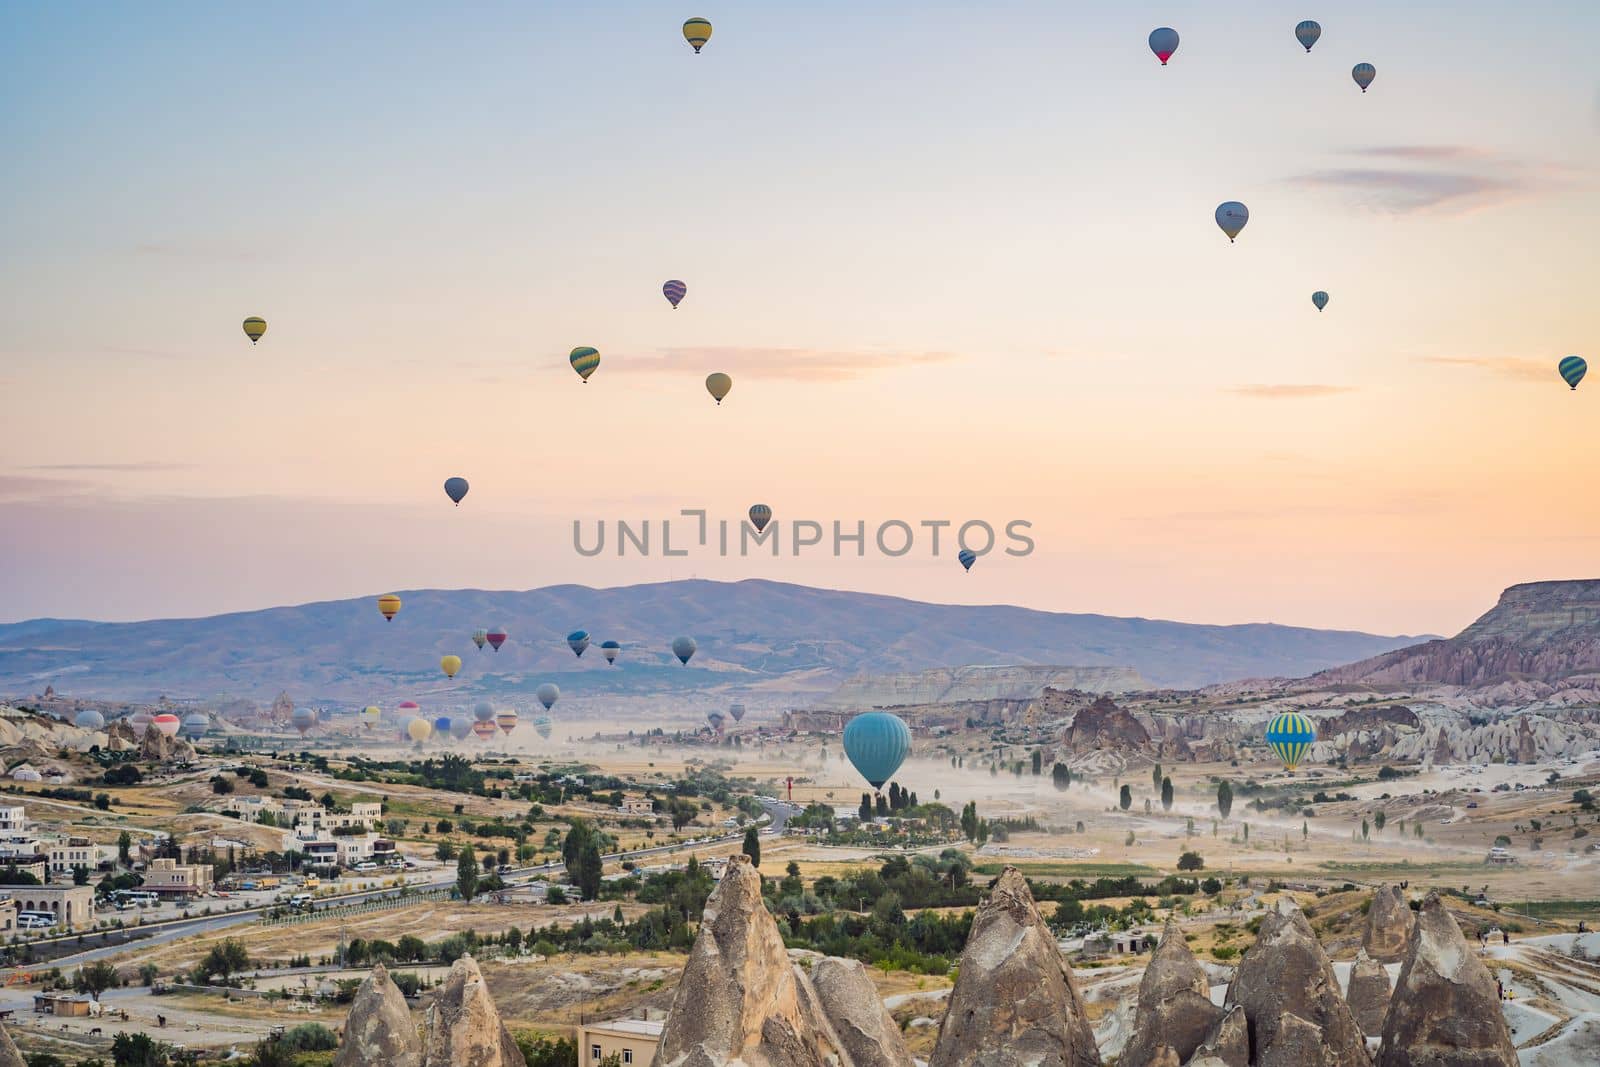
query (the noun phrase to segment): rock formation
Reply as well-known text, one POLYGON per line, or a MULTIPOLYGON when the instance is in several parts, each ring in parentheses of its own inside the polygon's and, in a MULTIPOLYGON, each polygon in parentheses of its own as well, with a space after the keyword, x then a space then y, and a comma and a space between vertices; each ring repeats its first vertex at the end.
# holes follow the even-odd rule
MULTIPOLYGON (((422 1045, 404 997, 383 966, 377 965, 359 987, 347 1017, 340 1046, 334 1060, 334 1067, 422 1067, 422 1045)), ((4 1057, 0 1055, 0 1067, 4 1067, 4 1057)))
POLYGON ((190 743, 176 736, 169 737, 153 727, 147 727, 142 737, 139 750, 141 760, 152 762, 185 762, 195 759, 195 750, 190 743))
POLYGON ((661 1067, 858 1067, 833 1029, 807 976, 789 960, 775 923, 762 901, 760 877, 745 856, 732 856, 721 882, 707 901, 702 923, 679 984, 653 1064, 661 1067))
POLYGON ((1164 1062, 1183 1063, 1196 1051, 1223 1013, 1209 1000, 1209 980, 1190 950, 1176 922, 1170 919, 1140 983, 1135 1012, 1135 1033, 1117 1060, 1119 1067, 1153 1067, 1164 1062))
POLYGON ((1243 1008, 1235 1005, 1232 1009, 1221 1015, 1185 1067, 1249 1067, 1249 1035, 1247 1018, 1243 1008))
POLYGON ((1370 958, 1364 949, 1359 951, 1348 981, 1346 999, 1363 1033, 1369 1036, 1381 1035, 1391 993, 1391 987, 1388 973, 1382 964, 1370 958))
POLYGON ((1378 1067, 1516 1067, 1518 1059, 1503 1015, 1494 978, 1471 949, 1435 891, 1424 900, 1383 1028, 1383 1044, 1377 1062, 1378 1067))
POLYGON ((876 707, 947 704, 980 701, 1012 701, 1024 703, 1040 696, 1046 688, 1080 690, 1097 694, 1147 689, 1148 685, 1132 667, 1087 667, 1031 665, 971 665, 892 674, 860 674, 847 679, 837 690, 817 704, 822 708, 858 709, 876 707))
POLYGON ((1249 1026, 1252 1067, 1367 1067, 1370 1063, 1363 1035, 1342 995, 1331 965, 1303 913, 1287 901, 1265 916, 1255 944, 1247 951, 1227 992, 1226 1008, 1242 1007, 1249 1026))
POLYGON ((0 1067, 27 1067, 26 1062, 7 1032, 4 1026, 0 1026, 0 1067))
POLYGON ((1027 885, 1017 868, 1007 867, 976 914, 929 1067, 1086 1067, 1100 1063, 1094 1037, 1073 978, 1038 910, 1027 885))
POLYGON ((1061 731, 1060 738, 1064 752, 1074 755, 1089 751, 1109 750, 1154 755, 1155 750, 1150 732, 1131 712, 1121 707, 1108 697, 1102 697, 1076 714, 1071 724, 1061 731))
POLYGON ((525 1061, 515 1041, 501 1020, 478 966, 471 956, 464 956, 456 961, 425 1014, 422 1067, 524 1067, 525 1061))
POLYGON ((1367 913, 1367 923, 1362 935, 1362 947, 1371 958, 1380 962, 1397 962, 1404 958, 1415 915, 1396 887, 1383 884, 1375 893, 1367 913))
POLYGON ((827 957, 812 966, 809 977, 824 1011, 857 1067, 915 1067, 915 1062, 893 1017, 889 1015, 863 965, 859 961, 827 957))

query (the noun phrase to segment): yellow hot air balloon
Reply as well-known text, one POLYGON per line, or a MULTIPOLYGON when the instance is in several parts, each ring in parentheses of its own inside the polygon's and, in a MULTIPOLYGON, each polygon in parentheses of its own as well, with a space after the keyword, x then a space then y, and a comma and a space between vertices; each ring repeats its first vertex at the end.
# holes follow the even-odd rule
POLYGON ((407 734, 413 741, 420 742, 426 741, 432 734, 432 724, 422 717, 412 718, 407 725, 407 734))
POLYGON ((719 405, 731 390, 733 382, 730 376, 721 372, 714 372, 707 377, 705 381, 706 388, 719 405))
POLYGON ((266 332, 267 325, 264 319, 252 316, 243 320, 243 330, 254 345, 266 332))
POLYGON ((706 19, 699 17, 694 17, 685 21, 683 25, 683 34, 687 42, 691 44, 697 55, 711 37, 713 31, 711 23, 706 19))
POLYGON ((402 605, 401 599, 398 595, 388 594, 379 597, 377 603, 379 611, 390 622, 400 610, 402 605))
POLYGON ((440 666, 448 678, 453 678, 459 670, 462 662, 460 657, 452 654, 443 656, 440 662, 440 666))

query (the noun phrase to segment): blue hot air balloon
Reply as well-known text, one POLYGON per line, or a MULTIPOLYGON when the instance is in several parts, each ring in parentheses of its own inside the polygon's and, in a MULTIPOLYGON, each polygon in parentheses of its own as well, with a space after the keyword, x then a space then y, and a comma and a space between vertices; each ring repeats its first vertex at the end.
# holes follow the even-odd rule
POLYGON ((846 754, 857 771, 878 791, 892 778, 910 752, 911 738, 909 728, 898 716, 885 712, 869 712, 855 717, 847 724, 843 733, 843 743, 846 754))
POLYGON ((977 558, 977 555, 969 549, 962 549, 958 554, 958 560, 966 571, 970 571, 971 567, 977 558))
POLYGON ((1359 63, 1352 70, 1353 80, 1357 83, 1364 94, 1376 76, 1376 69, 1371 63, 1359 63))
POLYGON ((1574 355, 1569 355, 1560 360, 1558 367, 1558 372, 1571 389, 1575 390, 1586 374, 1587 368, 1586 361, 1581 357, 1574 355))
POLYGON ((695 653, 698 646, 692 637, 681 636, 672 640, 671 650, 681 663, 686 665, 689 660, 695 653))
POLYGON ((446 480, 444 484, 444 490, 449 498, 458 506, 462 499, 467 495, 469 488, 467 480, 457 475, 446 480))
POLYGON ((1306 20, 1297 24, 1294 31, 1297 39, 1308 53, 1319 39, 1322 31, 1320 24, 1313 20, 1306 20))
POLYGON ((1242 230, 1248 222, 1249 216, 1248 208, 1242 202, 1230 201, 1219 204, 1214 215, 1217 224, 1232 242, 1242 230))
POLYGON ((582 630, 577 630, 567 635, 567 643, 574 653, 580 657, 588 646, 590 641, 588 633, 582 630))
POLYGON ((1265 735, 1269 747, 1280 759, 1287 770, 1293 772, 1315 739, 1316 735, 1315 727, 1307 717, 1295 712, 1281 712, 1269 722, 1265 735))
POLYGON ((674 279, 665 282, 662 288, 663 293, 673 309, 677 308, 686 294, 686 286, 683 281, 674 279))
POLYGON ((614 665, 616 659, 621 649, 620 643, 614 640, 608 640, 601 643, 602 653, 608 664, 614 665))
POLYGON ((1327 305, 1329 301, 1329 296, 1327 292, 1323 291, 1317 291, 1312 294, 1312 302, 1320 313, 1327 305))
POLYGON ((1149 47, 1164 67, 1177 49, 1179 44, 1179 36, 1176 31, 1168 27, 1161 27, 1151 32, 1148 39, 1149 47))
POLYGON ((448 735, 450 731, 451 720, 449 716, 439 716, 433 721, 434 733, 442 737, 448 735))

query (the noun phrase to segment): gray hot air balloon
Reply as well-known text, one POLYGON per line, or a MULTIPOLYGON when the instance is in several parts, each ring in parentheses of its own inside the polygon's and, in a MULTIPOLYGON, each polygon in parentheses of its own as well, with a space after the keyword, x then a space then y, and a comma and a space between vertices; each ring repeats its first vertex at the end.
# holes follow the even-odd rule
POLYGON ((540 685, 536 691, 536 698, 548 712, 559 699, 560 691, 556 684, 547 682, 540 685))
POLYGON ((1306 20, 1297 24, 1294 31, 1296 38, 1308 54, 1320 38, 1322 31, 1320 24, 1313 20, 1306 20))
POLYGON ((696 653, 697 645, 693 638, 686 636, 681 636, 674 639, 671 646, 671 650, 681 663, 686 665, 689 659, 696 653))
POLYGON ((444 489, 448 497, 458 506, 470 489, 466 478, 456 476, 445 480, 444 489))
POLYGON ((182 732, 185 737, 192 739, 199 738, 206 732, 210 724, 208 718, 203 714, 196 712, 184 717, 182 724, 182 732))
POLYGON ((725 721, 725 717, 721 711, 712 711, 707 714, 707 720, 712 729, 720 734, 724 727, 725 721))
POLYGON ((736 723, 741 722, 747 712, 744 704, 740 703, 730 704, 729 713, 736 723))
POLYGON ((551 737, 553 730, 553 721, 549 715, 540 715, 533 718, 533 726, 540 737, 547 740, 551 737))
POLYGON ((1359 63, 1352 70, 1352 77, 1364 94, 1376 76, 1376 69, 1371 63, 1359 63))
POLYGON ((293 726, 303 736, 317 723, 317 714, 315 709, 305 706, 300 706, 293 709, 290 721, 293 726))
POLYGON ((749 508, 749 518, 752 525, 757 529, 758 533, 763 532, 772 517, 772 512, 770 507, 764 504, 755 504, 749 508))
POLYGON ((491 704, 487 702, 478 702, 474 707, 473 711, 474 719, 480 722, 487 722, 492 721, 495 717, 495 712, 491 704))
POLYGON ((1215 212, 1215 221, 1232 242, 1247 224, 1250 212, 1242 202, 1230 201, 1219 205, 1215 212))
POLYGON ((105 719, 101 713, 93 709, 86 709, 79 712, 75 718, 75 725, 82 729, 94 731, 102 729, 105 725, 105 719))
POLYGON ((452 738, 458 741, 463 740, 470 736, 473 728, 472 720, 464 716, 451 716, 449 731, 452 738))

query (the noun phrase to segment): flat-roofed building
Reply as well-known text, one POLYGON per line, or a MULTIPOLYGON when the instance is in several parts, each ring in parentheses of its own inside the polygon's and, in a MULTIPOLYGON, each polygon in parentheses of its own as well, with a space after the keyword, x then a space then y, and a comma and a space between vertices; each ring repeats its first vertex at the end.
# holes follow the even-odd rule
POLYGON ((80 866, 92 871, 99 865, 100 855, 98 847, 87 838, 77 837, 67 837, 51 842, 47 847, 49 871, 52 876, 70 875, 74 868, 80 866))
POLYGON ((18 886, 0 886, 0 896, 14 900, 20 911, 42 913, 53 916, 63 931, 80 930, 92 927, 94 890, 88 886, 52 885, 18 886))
POLYGON ((213 884, 213 866, 209 864, 183 864, 170 857, 153 859, 145 872, 143 888, 152 892, 165 899, 192 899, 211 891, 213 884))
POLYGON ((618 1019, 597 1023, 581 1025, 579 1029, 579 1067, 599 1067, 608 1057, 615 1056, 627 1067, 646 1067, 653 1061, 665 1024, 664 1020, 634 1019, 618 1019))

